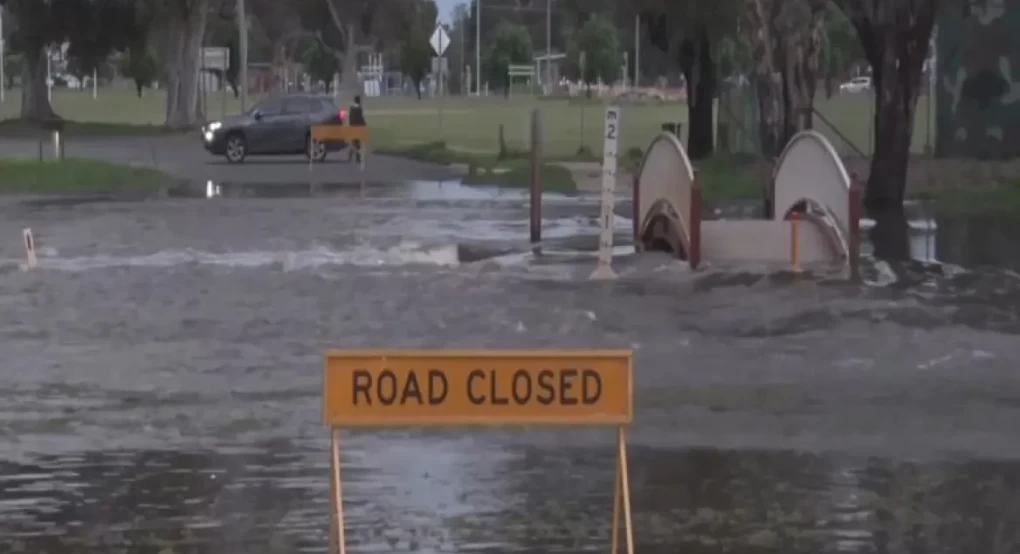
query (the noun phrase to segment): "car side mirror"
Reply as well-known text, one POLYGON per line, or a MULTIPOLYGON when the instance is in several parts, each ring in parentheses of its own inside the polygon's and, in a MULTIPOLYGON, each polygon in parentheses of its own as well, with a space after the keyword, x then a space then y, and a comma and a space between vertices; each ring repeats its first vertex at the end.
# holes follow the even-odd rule
POLYGON ((257 121, 262 119, 263 115, 261 112, 257 111, 256 110, 253 114, 254 119, 257 120, 257 121))

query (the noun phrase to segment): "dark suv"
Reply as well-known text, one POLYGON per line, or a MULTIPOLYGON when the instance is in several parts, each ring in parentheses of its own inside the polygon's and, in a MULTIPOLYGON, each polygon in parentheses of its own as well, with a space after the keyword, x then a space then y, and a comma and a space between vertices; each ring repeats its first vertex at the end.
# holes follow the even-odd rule
POLYGON ((212 154, 225 156, 229 163, 241 163, 249 155, 287 155, 304 154, 314 161, 322 162, 329 151, 339 151, 347 146, 345 141, 312 142, 310 136, 311 124, 325 123, 343 125, 346 114, 344 110, 337 107, 330 95, 290 94, 268 98, 242 114, 211 122, 202 127, 203 146, 212 154))

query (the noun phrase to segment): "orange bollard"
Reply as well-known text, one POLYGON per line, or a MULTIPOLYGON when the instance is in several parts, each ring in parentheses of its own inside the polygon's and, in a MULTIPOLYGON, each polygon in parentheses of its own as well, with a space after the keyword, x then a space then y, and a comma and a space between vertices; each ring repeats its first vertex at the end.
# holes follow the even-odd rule
POLYGON ((791 214, 791 266, 793 272, 799 272, 801 271, 799 263, 799 214, 795 212, 791 214))

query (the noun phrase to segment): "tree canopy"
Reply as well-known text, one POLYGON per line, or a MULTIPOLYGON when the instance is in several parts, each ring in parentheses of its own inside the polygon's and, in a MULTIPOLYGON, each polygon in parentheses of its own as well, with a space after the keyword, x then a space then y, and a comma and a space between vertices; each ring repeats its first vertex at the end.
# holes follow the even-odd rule
POLYGON ((590 18, 572 38, 568 54, 570 65, 575 76, 589 86, 600 80, 609 83, 615 82, 621 75, 621 68, 623 61, 616 27, 607 17, 596 15, 590 18))

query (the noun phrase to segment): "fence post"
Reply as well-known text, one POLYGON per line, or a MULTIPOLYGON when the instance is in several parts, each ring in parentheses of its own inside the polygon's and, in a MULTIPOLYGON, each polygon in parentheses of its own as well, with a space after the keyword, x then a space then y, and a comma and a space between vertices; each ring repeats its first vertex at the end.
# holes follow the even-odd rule
POLYGON ((860 221, 862 215, 863 199, 863 188, 856 173, 852 173, 851 178, 851 185, 849 191, 848 238, 848 262, 851 279, 856 281, 860 279, 860 273, 859 269, 861 242, 860 221))
POLYGON ((642 215, 640 209, 640 174, 641 168, 639 167, 633 178, 632 189, 632 226, 634 247, 636 252, 642 252, 644 249, 640 235, 640 229, 643 222, 641 220, 642 215))
POLYGON ((691 269, 697 269, 700 264, 701 258, 701 227, 703 207, 702 188, 701 179, 698 170, 695 169, 691 191, 690 220, 690 229, 688 259, 691 269))
POLYGON ((533 245, 541 243, 541 207, 542 185, 541 181, 542 157, 542 147, 541 140, 542 136, 541 117, 539 108, 534 108, 531 115, 531 146, 530 159, 531 167, 530 190, 530 240, 533 245))

